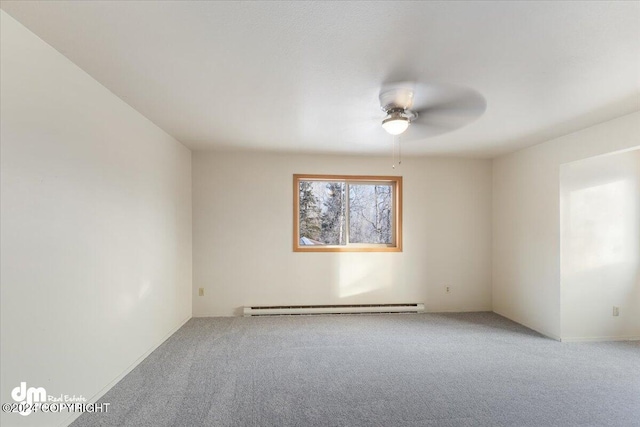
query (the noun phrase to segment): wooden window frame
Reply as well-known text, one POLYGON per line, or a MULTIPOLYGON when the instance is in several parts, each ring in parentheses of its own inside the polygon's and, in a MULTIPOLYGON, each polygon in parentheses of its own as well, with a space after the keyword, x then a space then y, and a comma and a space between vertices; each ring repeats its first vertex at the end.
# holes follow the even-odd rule
POLYGON ((293 174, 293 252, 402 252, 402 176, 377 176, 355 175, 324 175, 302 174, 293 174), (390 245, 378 244, 359 244, 316 246, 300 245, 299 224, 299 189, 300 181, 334 181, 350 183, 383 183, 387 184, 391 183, 394 187, 393 237, 394 243, 390 245))

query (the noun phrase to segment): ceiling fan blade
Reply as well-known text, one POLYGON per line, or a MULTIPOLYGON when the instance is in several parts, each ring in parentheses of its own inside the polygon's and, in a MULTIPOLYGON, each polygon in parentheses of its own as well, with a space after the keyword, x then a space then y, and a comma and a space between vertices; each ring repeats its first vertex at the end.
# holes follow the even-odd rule
POLYGON ((486 102, 483 96, 471 89, 462 87, 439 85, 429 85, 432 89, 431 97, 420 92, 419 96, 416 96, 414 109, 419 115, 409 128, 414 128, 413 133, 424 138, 459 129, 471 123, 480 117, 486 110, 486 102))
POLYGON ((459 107, 463 109, 481 109, 483 113, 486 106, 486 102, 483 96, 475 90, 466 87, 447 84, 425 84, 422 83, 414 85, 413 107, 411 108, 413 111, 420 112, 438 107, 456 108, 459 107))

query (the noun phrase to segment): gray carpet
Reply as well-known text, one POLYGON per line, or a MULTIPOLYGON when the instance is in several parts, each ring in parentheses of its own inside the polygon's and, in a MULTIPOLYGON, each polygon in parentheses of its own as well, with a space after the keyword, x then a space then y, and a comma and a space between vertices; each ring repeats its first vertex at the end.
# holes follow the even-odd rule
POLYGON ((253 318, 197 318, 189 321, 103 397, 100 401, 112 403, 107 414, 84 414, 72 426, 458 426, 640 426, 640 342, 581 343, 558 343, 493 313, 469 313, 463 314, 308 316, 253 318))

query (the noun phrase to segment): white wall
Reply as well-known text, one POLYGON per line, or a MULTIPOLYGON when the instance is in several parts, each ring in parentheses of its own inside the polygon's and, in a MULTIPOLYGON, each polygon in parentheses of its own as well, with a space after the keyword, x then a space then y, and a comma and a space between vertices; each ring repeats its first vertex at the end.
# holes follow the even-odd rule
POLYGON ((390 157, 374 158, 339 156, 230 153, 224 152, 193 152, 194 278, 193 287, 194 316, 238 315, 244 305, 328 304, 425 302, 428 310, 437 311, 491 310, 491 162, 486 160, 423 158, 406 158, 399 169, 392 170, 390 157), (404 251, 400 253, 293 253, 292 248, 292 177, 294 173, 325 174, 402 175, 404 190, 404 251), (205 297, 199 297, 196 290, 205 287, 205 297), (450 295, 444 292, 445 285, 452 286, 450 295))
POLYGON ((640 338, 640 149, 596 157, 561 165, 560 171, 561 199, 561 312, 563 340, 575 340, 640 338), (613 317, 613 306, 619 307, 619 317, 613 317))
MULTIPOLYGON (((1 332, 1 402, 12 402, 10 391, 22 381, 45 388, 49 395, 70 394, 92 398, 191 316, 191 153, 8 15, 1 11, 1 332)), ((1 425, 58 425, 68 416, 38 413, 26 416, 2 413, 1 425)))
POLYGON ((640 111, 529 148, 493 159, 493 307, 494 311, 557 339, 561 337, 560 272, 560 208, 559 173, 561 164, 636 146, 640 144, 640 111))

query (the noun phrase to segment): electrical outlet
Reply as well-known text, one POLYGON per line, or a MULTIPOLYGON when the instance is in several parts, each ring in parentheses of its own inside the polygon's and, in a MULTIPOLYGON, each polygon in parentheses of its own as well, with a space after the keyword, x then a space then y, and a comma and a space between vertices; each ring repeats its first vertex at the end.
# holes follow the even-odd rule
POLYGON ((199 296, 204 296, 204 288, 199 288, 199 296))
POLYGON ((446 294, 451 293, 451 289, 450 286, 445 286, 445 292, 448 293, 446 294))
POLYGON ((613 306, 613 315, 614 317, 618 317, 620 315, 619 312, 619 307, 615 306, 613 306))

